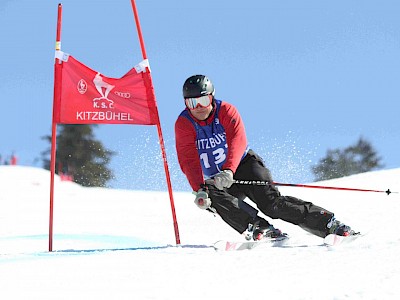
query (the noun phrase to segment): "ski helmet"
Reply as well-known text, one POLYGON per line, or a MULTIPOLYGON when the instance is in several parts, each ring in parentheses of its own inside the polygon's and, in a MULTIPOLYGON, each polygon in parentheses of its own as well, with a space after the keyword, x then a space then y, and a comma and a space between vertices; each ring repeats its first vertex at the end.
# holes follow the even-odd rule
POLYGON ((190 77, 185 81, 185 82, 183 86, 183 97, 186 98, 198 97, 206 95, 214 95, 215 90, 213 85, 209 78, 203 75, 195 75, 190 77))

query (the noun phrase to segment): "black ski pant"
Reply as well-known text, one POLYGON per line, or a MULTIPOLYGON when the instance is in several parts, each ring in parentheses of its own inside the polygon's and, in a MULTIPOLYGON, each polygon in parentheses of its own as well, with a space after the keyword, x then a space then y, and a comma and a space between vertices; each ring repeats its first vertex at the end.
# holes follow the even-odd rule
MULTIPOLYGON (((313 204, 291 196, 282 196, 276 186, 272 185, 255 185, 233 184, 230 188, 222 190, 217 189, 211 180, 207 180, 206 184, 208 188, 209 196, 212 202, 212 206, 226 223, 240 233, 243 233, 248 227, 248 223, 260 222, 261 226, 270 225, 267 221, 257 216, 258 211, 248 204, 243 201, 246 197, 252 201, 262 213, 273 219, 280 219, 299 226, 305 230, 321 237, 325 237, 328 233, 327 224, 333 216, 333 213, 313 204)), ((262 159, 251 149, 240 163, 234 176, 238 180, 255 180, 272 182, 272 177, 270 171, 266 168, 262 159)))

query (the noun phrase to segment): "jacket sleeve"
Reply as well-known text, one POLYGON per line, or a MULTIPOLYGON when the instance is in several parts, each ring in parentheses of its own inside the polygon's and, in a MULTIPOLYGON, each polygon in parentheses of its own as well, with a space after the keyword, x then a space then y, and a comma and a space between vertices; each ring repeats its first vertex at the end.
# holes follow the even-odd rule
POLYGON ((228 155, 222 169, 230 169, 235 173, 243 155, 248 145, 244 124, 240 115, 237 109, 232 105, 226 102, 222 102, 220 110, 220 121, 225 129, 228 147, 228 155))
POLYGON ((196 146, 196 133, 194 128, 190 121, 183 117, 179 116, 175 124, 175 138, 177 155, 179 164, 182 171, 186 176, 193 191, 197 191, 200 189, 200 185, 204 183, 203 173, 201 168, 199 156, 196 146))

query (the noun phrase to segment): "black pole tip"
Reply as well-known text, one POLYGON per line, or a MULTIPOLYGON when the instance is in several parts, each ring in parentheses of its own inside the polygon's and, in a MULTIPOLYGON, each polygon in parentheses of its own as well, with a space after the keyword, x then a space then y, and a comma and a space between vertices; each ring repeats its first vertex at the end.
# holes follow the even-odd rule
POLYGON ((390 189, 389 189, 386 191, 386 192, 388 196, 391 192, 390 189))

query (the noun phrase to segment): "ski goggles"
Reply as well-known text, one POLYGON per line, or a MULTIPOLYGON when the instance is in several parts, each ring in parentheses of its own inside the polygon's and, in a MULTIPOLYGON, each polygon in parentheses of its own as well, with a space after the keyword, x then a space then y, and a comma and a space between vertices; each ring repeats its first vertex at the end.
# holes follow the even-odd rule
POLYGON ((192 110, 200 106, 201 107, 205 108, 209 106, 210 106, 212 100, 211 95, 207 95, 203 96, 195 98, 185 98, 185 103, 186 107, 192 110))

